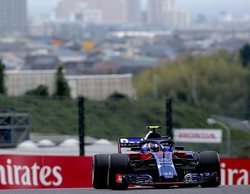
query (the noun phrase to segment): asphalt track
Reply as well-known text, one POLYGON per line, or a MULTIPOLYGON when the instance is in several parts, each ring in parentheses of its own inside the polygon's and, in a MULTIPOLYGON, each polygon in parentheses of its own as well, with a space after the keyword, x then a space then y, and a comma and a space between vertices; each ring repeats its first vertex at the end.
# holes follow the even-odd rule
POLYGON ((0 191, 0 194, 106 194, 113 193, 126 194, 130 193, 137 194, 160 194, 164 193, 169 194, 218 194, 250 194, 250 185, 245 185, 247 186, 222 186, 215 188, 201 188, 197 187, 191 188, 182 188, 160 189, 138 188, 133 189, 129 189, 125 191, 100 190, 90 189, 70 189, 38 190, 4 190, 0 191))

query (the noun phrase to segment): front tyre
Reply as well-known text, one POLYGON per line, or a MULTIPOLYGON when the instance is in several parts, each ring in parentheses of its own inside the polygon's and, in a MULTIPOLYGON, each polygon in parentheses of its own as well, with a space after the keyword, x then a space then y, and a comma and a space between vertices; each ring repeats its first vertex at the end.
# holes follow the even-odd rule
POLYGON ((96 155, 93 157, 92 174, 92 183, 94 188, 97 189, 106 189, 108 188, 107 183, 108 170, 109 162, 109 155, 107 154, 99 154, 101 155, 96 155))
POLYGON ((109 164, 108 181, 108 185, 110 189, 117 190, 125 190, 128 188, 128 184, 125 182, 124 181, 122 177, 124 174, 128 173, 129 165, 129 158, 127 154, 111 154, 109 158, 109 164))
POLYGON ((220 159, 218 153, 214 151, 203 151, 205 152, 201 152, 199 158, 199 162, 198 167, 200 172, 203 172, 216 173, 216 176, 212 178, 204 183, 201 184, 202 187, 218 187, 220 184, 221 177, 220 170, 220 159))

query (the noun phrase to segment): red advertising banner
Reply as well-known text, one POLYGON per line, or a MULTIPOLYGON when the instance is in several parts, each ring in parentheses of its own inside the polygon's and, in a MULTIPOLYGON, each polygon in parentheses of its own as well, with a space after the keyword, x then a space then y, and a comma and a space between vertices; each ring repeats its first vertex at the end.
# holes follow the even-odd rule
POLYGON ((0 155, 0 189, 21 189, 48 188, 72 188, 91 187, 92 161, 92 157, 66 157, 54 156, 34 156, 12 155, 0 155))
POLYGON ((224 185, 249 185, 250 183, 250 159, 221 159, 221 184, 224 185))

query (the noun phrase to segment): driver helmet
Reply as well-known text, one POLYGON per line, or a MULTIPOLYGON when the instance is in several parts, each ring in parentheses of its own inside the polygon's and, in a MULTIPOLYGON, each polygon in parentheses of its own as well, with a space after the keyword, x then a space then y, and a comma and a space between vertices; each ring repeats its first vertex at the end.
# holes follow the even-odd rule
POLYGON ((147 146, 148 150, 154 152, 160 151, 159 150, 159 145, 156 143, 148 143, 147 146))

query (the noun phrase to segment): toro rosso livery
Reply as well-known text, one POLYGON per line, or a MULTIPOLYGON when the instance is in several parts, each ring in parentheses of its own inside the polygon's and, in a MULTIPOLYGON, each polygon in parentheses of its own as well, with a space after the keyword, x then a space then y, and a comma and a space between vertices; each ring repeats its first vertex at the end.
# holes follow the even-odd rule
POLYGON ((220 185, 220 162, 218 154, 213 151, 197 152, 189 151, 185 151, 184 147, 176 146, 170 137, 163 137, 155 131, 160 127, 156 126, 149 126, 150 131, 145 138, 120 138, 118 141, 118 154, 104 155, 95 155, 93 161, 93 186, 97 189, 106 189, 108 188, 117 190, 126 189, 130 186, 151 186, 155 187, 172 186, 189 186, 216 187, 220 185), (123 149, 125 149, 130 152, 125 153, 121 153, 123 149))

